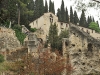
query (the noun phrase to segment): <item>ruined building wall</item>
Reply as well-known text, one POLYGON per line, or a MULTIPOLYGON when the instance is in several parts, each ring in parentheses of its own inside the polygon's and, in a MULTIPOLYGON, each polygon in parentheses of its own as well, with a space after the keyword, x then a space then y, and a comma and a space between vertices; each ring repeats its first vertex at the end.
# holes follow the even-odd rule
POLYGON ((17 38, 15 34, 15 31, 9 28, 1 27, 0 28, 0 50, 3 51, 7 49, 9 50, 13 50, 19 47, 20 47, 20 43, 17 38))
POLYGON ((91 73, 95 72, 99 73, 97 72, 100 72, 100 66, 99 68, 100 64, 100 41, 99 41, 96 39, 92 37, 87 33, 86 33, 75 26, 71 24, 70 25, 70 30, 69 34, 70 32, 69 41, 70 41, 69 45, 69 49, 67 49, 65 50, 69 52, 70 61, 74 69, 74 72, 73 70, 72 75, 82 75, 91 73))
POLYGON ((56 23, 58 29, 58 33, 59 35, 62 29, 63 31, 66 27, 67 30, 69 28, 69 24, 67 23, 60 22, 58 21, 58 17, 52 13, 50 12, 46 13, 43 14, 45 15, 43 15, 39 18, 29 24, 31 27, 32 28, 37 28, 38 30, 36 32, 37 37, 40 38, 42 38, 45 42, 46 40, 46 35, 47 37, 49 33, 49 29, 52 22, 52 24, 56 23))

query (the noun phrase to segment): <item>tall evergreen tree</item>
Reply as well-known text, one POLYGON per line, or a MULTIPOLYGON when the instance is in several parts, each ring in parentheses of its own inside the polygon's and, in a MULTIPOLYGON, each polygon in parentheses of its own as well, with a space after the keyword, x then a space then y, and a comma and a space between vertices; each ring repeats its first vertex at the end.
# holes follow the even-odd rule
POLYGON ((53 2, 50 0, 49 1, 49 12, 51 12, 55 14, 54 2, 53 2))
POLYGON ((72 6, 70 8, 70 22, 73 23, 74 23, 73 11, 72 6))
POLYGON ((99 22, 97 20, 96 22, 99 28, 99 22))
MULTIPOLYGON (((34 11, 34 0, 30 0, 30 1, 27 6, 28 10, 30 11, 34 11)), ((32 14, 33 15, 28 15, 28 18, 29 22, 33 21, 34 19, 34 15, 32 14)))
POLYGON ((39 4, 38 2, 39 8, 39 16, 42 16, 44 12, 44 5, 43 0, 39 0, 39 4))
POLYGON ((95 22, 94 17, 92 17, 92 22, 95 22))
POLYGON ((78 12, 74 11, 74 23, 76 26, 78 22, 79 24, 79 20, 77 14, 77 13, 78 12))
POLYGON ((51 0, 49 0, 49 12, 52 12, 52 4, 51 0))
POLYGON ((64 1, 62 0, 61 9, 61 20, 62 22, 66 22, 66 17, 65 14, 66 16, 64 5, 64 1))
POLYGON ((52 13, 55 14, 55 11, 54 2, 52 2, 52 13))
POLYGON ((66 8, 66 22, 69 23, 69 17, 67 7, 66 8))
POLYGON ((57 14, 58 20, 61 21, 61 11, 58 7, 57 14))
POLYGON ((86 19, 85 14, 83 9, 82 12, 80 20, 79 25, 83 27, 87 27, 86 24, 86 19))
POLYGON ((34 14, 34 19, 40 18, 39 17, 39 3, 38 5, 39 1, 40 0, 35 0, 34 12, 35 16, 34 14))
POLYGON ((34 0, 30 0, 30 1, 27 6, 28 9, 30 10, 34 10, 34 0))
POLYGON ((49 29, 49 38, 48 38, 50 45, 51 43, 51 48, 55 49, 56 48, 57 48, 58 34, 58 32, 57 27, 55 22, 53 26, 52 23, 49 29))
POLYGON ((47 0, 45 0, 45 10, 44 11, 45 13, 48 12, 48 7, 47 0))

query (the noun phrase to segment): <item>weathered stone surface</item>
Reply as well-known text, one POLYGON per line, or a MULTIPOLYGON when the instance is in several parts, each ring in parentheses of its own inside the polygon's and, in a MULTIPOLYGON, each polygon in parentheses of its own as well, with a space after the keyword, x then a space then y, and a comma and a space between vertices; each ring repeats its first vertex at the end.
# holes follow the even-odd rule
POLYGON ((8 49, 9 50, 13 50, 19 47, 20 47, 20 43, 15 35, 15 32, 11 29, 3 27, 0 27, 0 50, 4 50, 8 49))
POLYGON ((82 75, 91 73, 96 72, 98 72, 99 74, 100 70, 100 66, 99 68, 100 64, 100 41, 94 38, 87 33, 79 29, 78 26, 77 26, 70 24, 70 33, 69 40, 70 42, 68 46, 67 47, 68 48, 67 50, 66 47, 66 45, 65 45, 65 49, 63 49, 64 50, 66 49, 64 52, 68 52, 70 58, 70 62, 75 70, 72 72, 72 75, 82 75))

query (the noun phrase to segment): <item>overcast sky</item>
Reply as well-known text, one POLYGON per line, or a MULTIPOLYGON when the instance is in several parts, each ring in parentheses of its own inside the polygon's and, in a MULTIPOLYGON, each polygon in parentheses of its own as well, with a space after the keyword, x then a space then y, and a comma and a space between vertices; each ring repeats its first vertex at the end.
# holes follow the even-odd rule
MULTIPOLYGON (((89 15, 86 15, 86 16, 90 15, 89 16, 92 15, 90 16, 94 16, 95 20, 97 21, 98 19, 99 23, 100 26, 100 17, 98 13, 99 13, 100 11, 98 12, 96 11, 98 10, 94 10, 93 8, 89 9, 88 13, 85 13, 89 15), (94 13, 91 13, 92 12, 94 13), (98 18, 98 16, 99 16, 99 17, 98 18)), ((70 14, 70 7, 71 5, 73 8, 73 12, 75 8, 73 6, 74 5, 73 1, 74 2, 73 0, 63 0, 65 5, 65 8, 67 6, 68 11, 70 14)), ((56 14, 57 13, 57 9, 60 8, 62 1, 62 0, 52 0, 50 1, 54 1, 55 9, 56 14)), ((78 16, 80 19, 81 13, 81 12, 78 12, 78 16)), ((85 1, 87 3, 86 1, 92 1, 90 0, 82 0, 85 1)), ((48 4, 49 6, 49 0, 47 0, 48 4)), ((44 0, 44 4, 45 2, 45 0, 44 0)))

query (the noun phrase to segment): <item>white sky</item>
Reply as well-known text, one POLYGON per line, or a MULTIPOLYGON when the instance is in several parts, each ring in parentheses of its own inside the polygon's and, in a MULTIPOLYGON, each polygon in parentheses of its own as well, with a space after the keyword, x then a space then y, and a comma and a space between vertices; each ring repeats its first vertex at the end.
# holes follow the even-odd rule
MULTIPOLYGON (((50 1, 54 1, 55 9, 56 11, 54 12, 57 12, 57 9, 60 8, 62 0, 52 0, 50 1)), ((71 5, 70 0, 64 0, 65 8, 67 6, 68 11, 70 8, 70 3, 71 5)), ((47 0, 47 1, 49 5, 49 0, 47 0)), ((46 0, 44 0, 44 1, 45 1, 46 0)))

